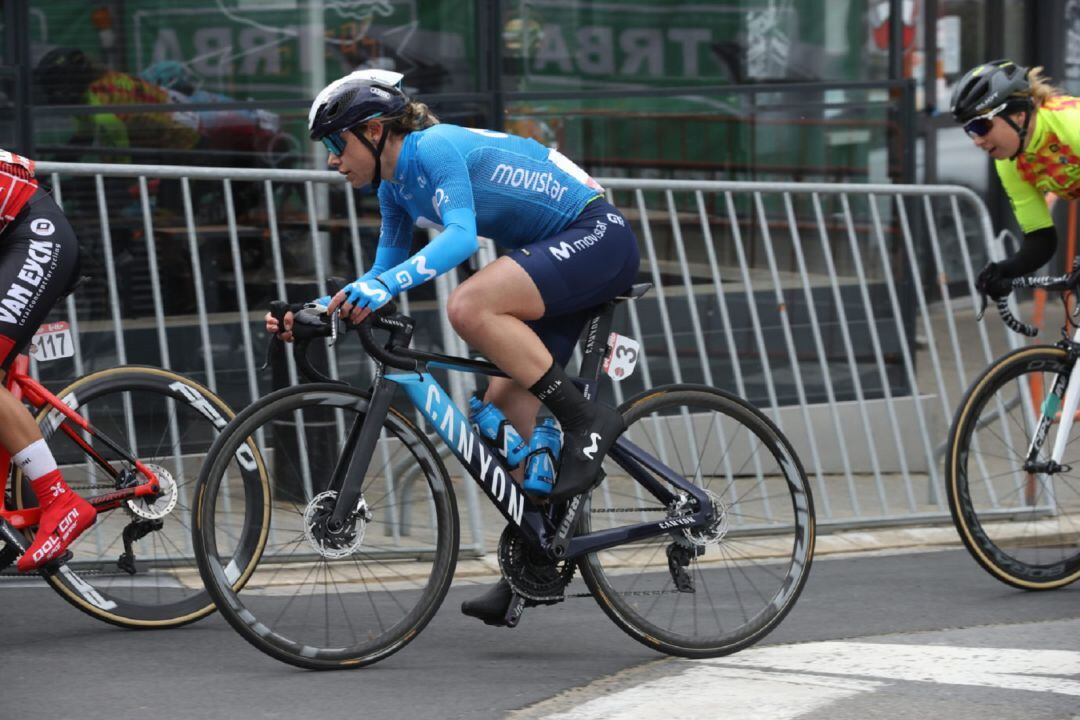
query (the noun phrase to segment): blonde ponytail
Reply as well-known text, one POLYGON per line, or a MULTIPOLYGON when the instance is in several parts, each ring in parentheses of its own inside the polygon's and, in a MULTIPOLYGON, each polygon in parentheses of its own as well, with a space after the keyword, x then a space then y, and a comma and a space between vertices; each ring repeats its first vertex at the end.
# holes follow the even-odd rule
POLYGON ((439 124, 439 119, 428 107, 425 103, 415 100, 411 100, 406 107, 405 112, 400 116, 387 121, 387 126, 390 131, 398 135, 405 135, 411 132, 418 131, 439 124))
POLYGON ((1037 106, 1042 104, 1051 97, 1063 94, 1060 89, 1050 84, 1049 80, 1043 73, 1044 68, 1041 65, 1033 68, 1029 71, 1028 78, 1030 85, 1030 89, 1027 94, 1032 98, 1037 106))

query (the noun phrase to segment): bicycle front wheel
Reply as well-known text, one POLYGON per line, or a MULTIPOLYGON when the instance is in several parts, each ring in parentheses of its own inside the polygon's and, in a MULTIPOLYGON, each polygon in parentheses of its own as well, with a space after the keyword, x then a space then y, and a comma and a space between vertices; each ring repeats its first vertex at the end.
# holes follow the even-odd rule
POLYGON ((1078 427, 1074 424, 1058 473, 1026 472, 1024 466, 1041 418, 1045 412, 1053 419, 1048 431, 1038 438, 1037 462, 1048 462, 1061 419, 1058 408, 1073 365, 1063 348, 1040 346, 1019 349, 999 359, 977 379, 962 400, 950 430, 946 471, 947 493, 953 520, 964 544, 980 565, 998 580, 1025 590, 1056 589, 1080 579, 1080 444, 1074 440, 1078 427))
POLYGON ((428 439, 407 418, 391 409, 364 478, 351 471, 345 482, 362 482, 362 496, 340 527, 330 517, 337 494, 327 488, 352 427, 366 416, 368 393, 335 384, 312 384, 287 388, 267 396, 240 413, 211 449, 197 488, 195 547, 202 577, 225 619, 252 645, 283 662, 310 669, 340 669, 371 664, 397 651, 414 638, 436 612, 451 582, 458 549, 458 517, 453 491, 444 465, 428 439), (270 495, 263 509, 271 530, 262 558, 242 588, 237 585, 232 560, 237 536, 246 519, 238 510, 251 507, 261 498, 250 498, 229 469, 232 456, 249 441, 257 443, 270 471, 270 495))
POLYGON ((757 642, 779 624, 798 598, 810 570, 814 544, 814 515, 811 493, 803 468, 787 440, 773 423, 745 401, 716 389, 702 386, 674 385, 650 390, 622 405, 628 439, 709 493, 717 518, 708 528, 684 530, 675 519, 693 510, 685 505, 664 506, 609 458, 603 463, 608 479, 592 492, 586 530, 596 530, 667 518, 674 519, 670 533, 589 555, 579 561, 582 574, 599 605, 622 629, 645 645, 672 655, 701 658, 729 654, 757 642))
MULTIPOLYGON (((160 479, 163 495, 152 502, 136 499, 99 514, 95 524, 72 544, 73 559, 47 580, 58 593, 77 608, 101 620, 129 628, 163 628, 179 626, 200 619, 215 609, 203 587, 194 558, 189 520, 193 503, 194 481, 211 444, 233 414, 230 408, 206 387, 177 373, 152 367, 127 366, 91 373, 56 393, 61 400, 87 420, 100 435, 92 435, 71 425, 57 410, 46 405, 36 419, 68 485, 87 498, 117 490, 113 477, 89 457, 82 443, 116 470, 135 470, 114 445, 150 467, 160 479), (131 549, 130 562, 120 562, 127 542, 131 549), (73 428, 75 439, 66 430, 73 428)), ((252 497, 266 492, 266 476, 252 445, 246 447, 245 463, 232 465, 238 482, 246 484, 252 497)), ((243 572, 257 557, 266 535, 257 524, 249 524, 236 546, 236 563, 243 572)), ((14 501, 19 508, 36 506, 37 500, 21 472, 13 474, 14 501)), ((146 481, 142 476, 132 472, 132 479, 146 481)))

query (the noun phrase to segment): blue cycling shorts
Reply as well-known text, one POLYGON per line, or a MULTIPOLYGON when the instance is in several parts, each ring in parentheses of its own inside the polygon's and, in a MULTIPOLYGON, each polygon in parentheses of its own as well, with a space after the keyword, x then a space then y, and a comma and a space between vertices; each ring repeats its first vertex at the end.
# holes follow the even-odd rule
POLYGON ((508 255, 528 273, 538 289, 545 304, 545 316, 527 323, 538 335, 560 365, 566 365, 581 332, 593 309, 628 290, 635 280, 640 263, 637 238, 624 217, 615 207, 601 198, 588 204, 574 222, 554 236, 511 251, 508 255))

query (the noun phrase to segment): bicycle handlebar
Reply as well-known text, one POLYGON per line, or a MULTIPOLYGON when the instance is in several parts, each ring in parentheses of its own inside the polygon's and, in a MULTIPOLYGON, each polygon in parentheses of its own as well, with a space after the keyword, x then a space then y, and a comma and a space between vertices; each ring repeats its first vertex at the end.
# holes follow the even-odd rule
MULTIPOLYGON (((313 339, 320 337, 337 338, 338 312, 329 314, 320 308, 304 305, 291 304, 278 300, 270 303, 270 313, 277 320, 279 328, 284 328, 284 317, 289 312, 293 312, 292 332, 295 340, 293 352, 294 358, 302 374, 310 380, 321 382, 336 382, 314 368, 307 357, 307 349, 313 339)), ((376 361, 386 366, 408 371, 418 371, 418 360, 395 354, 390 345, 401 332, 411 335, 414 324, 412 318, 399 314, 394 303, 390 302, 368 315, 362 322, 353 326, 365 351, 376 361), (375 328, 386 330, 391 332, 390 342, 385 345, 380 344, 372 335, 375 328)), ((282 342, 279 335, 273 335, 268 347, 267 360, 263 367, 269 366, 273 347, 282 342)))
MULTIPOLYGON (((1059 276, 1029 276, 1014 278, 1012 284, 1013 289, 1022 288, 1043 289, 1048 291, 1076 293, 1080 283, 1080 256, 1073 262, 1073 269, 1070 273, 1059 276)), ((1008 304, 1008 295, 995 300, 999 315, 1007 327, 1013 331, 1028 337, 1034 337, 1038 335, 1039 329, 1018 319, 1012 312, 1008 304)), ((981 320, 985 311, 987 295, 982 294, 982 306, 977 315, 977 320, 981 320)), ((1073 311, 1074 317, 1080 312, 1080 304, 1073 311)))
POLYGON ((1034 337, 1038 335, 1038 328, 1017 319, 1008 306, 1008 296, 996 299, 996 305, 1001 319, 1008 328, 1013 331, 1028 337, 1034 337))

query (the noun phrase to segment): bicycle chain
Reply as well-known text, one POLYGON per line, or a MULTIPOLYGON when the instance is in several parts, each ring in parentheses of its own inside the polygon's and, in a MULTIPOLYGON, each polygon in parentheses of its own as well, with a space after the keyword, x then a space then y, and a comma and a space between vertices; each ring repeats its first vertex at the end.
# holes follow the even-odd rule
MULTIPOLYGON (((651 596, 669 594, 677 594, 680 592, 676 590, 655 590, 653 591, 633 591, 618 593, 622 596, 651 596)), ((592 593, 574 593, 563 596, 566 598, 592 598, 594 597, 592 593)))

